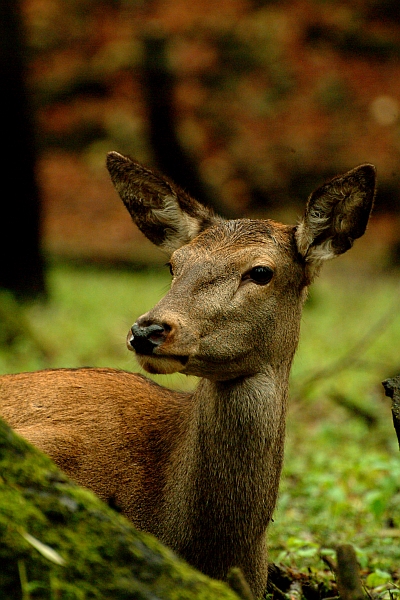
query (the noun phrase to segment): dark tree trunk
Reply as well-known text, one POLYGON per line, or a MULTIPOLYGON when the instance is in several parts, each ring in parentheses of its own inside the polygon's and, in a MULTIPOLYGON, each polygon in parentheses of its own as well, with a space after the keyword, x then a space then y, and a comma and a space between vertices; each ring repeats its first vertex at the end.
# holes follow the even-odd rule
POLYGON ((176 131, 176 120, 173 100, 174 78, 167 65, 166 48, 166 38, 161 35, 146 34, 144 38, 144 47, 145 51, 142 82, 148 111, 150 144, 153 151, 157 168, 199 201, 213 208, 220 214, 230 218, 234 215, 227 214, 228 208, 220 204, 216 198, 212 198, 210 194, 199 175, 196 163, 191 158, 182 146, 176 131))
POLYGON ((384 387, 386 396, 390 397, 392 400, 392 411, 393 423, 397 437, 400 450, 400 374, 399 376, 383 381, 382 384, 384 387))
POLYGON ((35 177, 35 151, 33 123, 26 86, 25 71, 26 52, 19 5, 18 1, 0 0, 0 79, 2 83, 2 101, 1 105, 2 123, 2 142, 0 148, 0 170, 2 177, 2 210, 0 244, 0 287, 12 290, 18 297, 30 297, 43 294, 45 289, 42 257, 40 251, 40 207, 39 194, 35 177))

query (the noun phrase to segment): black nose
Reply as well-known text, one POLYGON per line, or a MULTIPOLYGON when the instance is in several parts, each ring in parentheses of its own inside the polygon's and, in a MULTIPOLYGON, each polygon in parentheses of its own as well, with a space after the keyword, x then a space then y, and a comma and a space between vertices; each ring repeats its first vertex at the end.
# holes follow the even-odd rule
POLYGON ((163 343, 168 333, 168 328, 162 325, 156 324, 145 326, 141 326, 136 323, 131 327, 131 333, 128 337, 128 346, 135 350, 138 354, 147 355, 151 355, 155 349, 163 343))

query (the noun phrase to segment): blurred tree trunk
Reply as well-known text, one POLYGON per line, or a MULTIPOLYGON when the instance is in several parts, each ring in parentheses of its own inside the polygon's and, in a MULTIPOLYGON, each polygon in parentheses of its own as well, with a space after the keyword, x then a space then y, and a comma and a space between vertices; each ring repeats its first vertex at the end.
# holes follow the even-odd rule
POLYGON ((35 176, 35 149, 32 114, 30 109, 25 77, 25 65, 26 53, 19 1, 0 0, 0 77, 3 92, 2 103, 2 134, 0 170, 3 182, 0 245, 0 287, 12 290, 18 297, 30 297, 43 294, 45 290, 43 264, 39 246, 40 202, 35 176))
POLYGON ((176 120, 173 100, 174 78, 167 64, 166 48, 167 40, 162 34, 147 33, 144 37, 144 59, 142 83, 148 112, 150 145, 154 153, 156 165, 163 173, 199 201, 213 208, 221 215, 232 218, 234 214, 227 214, 229 208, 221 205, 217 198, 212 197, 200 176, 195 162, 183 147, 177 134, 176 120))

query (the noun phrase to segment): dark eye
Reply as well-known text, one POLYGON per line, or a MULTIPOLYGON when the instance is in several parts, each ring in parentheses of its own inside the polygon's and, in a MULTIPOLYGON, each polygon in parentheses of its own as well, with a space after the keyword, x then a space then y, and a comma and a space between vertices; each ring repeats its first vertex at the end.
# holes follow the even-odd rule
POLYGON ((245 274, 242 278, 242 280, 248 280, 253 282, 259 285, 265 285, 270 282, 273 276, 273 271, 270 267, 264 266, 256 266, 245 274))
POLYGON ((173 276, 173 269, 171 263, 167 262, 165 266, 167 266, 169 269, 171 276, 173 276))

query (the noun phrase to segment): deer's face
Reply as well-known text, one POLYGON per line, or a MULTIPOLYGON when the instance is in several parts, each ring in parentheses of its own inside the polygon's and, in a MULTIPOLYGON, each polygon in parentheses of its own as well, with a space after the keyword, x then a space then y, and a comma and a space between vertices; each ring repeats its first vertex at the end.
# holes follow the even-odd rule
POLYGON ((170 373, 178 371, 188 374, 222 380, 253 374, 275 364, 290 363, 297 343, 303 293, 304 266, 295 249, 293 228, 266 221, 239 220, 222 222, 207 230, 173 253, 170 262, 173 277, 170 291, 153 309, 139 318, 128 335, 128 347, 136 352, 139 361, 143 368, 152 373, 170 373))

